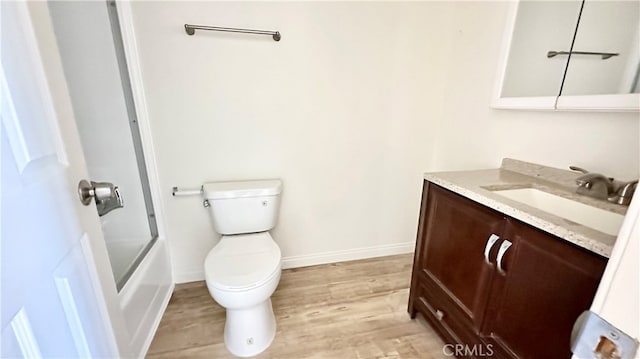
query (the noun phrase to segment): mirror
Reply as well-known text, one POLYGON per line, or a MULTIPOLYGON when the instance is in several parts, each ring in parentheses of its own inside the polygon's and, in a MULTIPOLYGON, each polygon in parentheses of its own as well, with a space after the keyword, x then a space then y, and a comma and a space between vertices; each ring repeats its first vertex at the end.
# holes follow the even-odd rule
POLYGON ((567 72, 561 95, 589 95, 638 93, 640 89, 638 85, 638 80, 640 60, 640 1, 604 1, 586 0, 583 7, 567 72), (590 55, 589 52, 599 52, 611 55, 590 55), (585 52, 588 54, 580 54, 576 52, 585 52))
POLYGON ((640 110, 640 2, 619 0, 610 1, 584 0, 554 1, 522 0, 512 5, 505 35, 502 58, 493 107, 514 109, 634 111, 640 110))
POLYGON ((556 56, 548 59, 547 54, 548 50, 570 49, 579 15, 581 5, 581 1, 522 1, 518 4, 502 90, 503 97, 524 97, 557 96, 560 92, 563 77, 568 61, 568 56, 556 56))

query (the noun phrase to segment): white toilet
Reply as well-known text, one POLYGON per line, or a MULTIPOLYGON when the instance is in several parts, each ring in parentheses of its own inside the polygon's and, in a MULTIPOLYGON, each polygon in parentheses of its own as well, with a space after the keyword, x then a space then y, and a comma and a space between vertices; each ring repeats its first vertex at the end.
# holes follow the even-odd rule
POLYGON ((276 225, 278 215, 282 185, 281 180, 260 180, 256 181, 216 182, 203 184, 203 194, 208 202, 216 232, 223 235, 220 241, 208 254, 205 261, 205 278, 210 293, 217 303, 226 309, 226 319, 224 337, 226 347, 234 356, 247 357, 257 355, 269 347, 275 336, 276 324, 270 298, 279 283, 281 272, 281 252, 268 231, 276 225))

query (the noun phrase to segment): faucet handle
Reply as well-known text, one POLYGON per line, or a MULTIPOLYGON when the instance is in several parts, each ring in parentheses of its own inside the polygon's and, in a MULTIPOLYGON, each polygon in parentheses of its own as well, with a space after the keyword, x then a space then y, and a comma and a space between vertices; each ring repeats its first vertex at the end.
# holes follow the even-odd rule
POLYGON ((569 166, 569 169, 575 171, 582 172, 580 173, 586 174, 590 172, 580 167, 575 166, 571 165, 573 166, 569 166))
POLYGON ((610 197, 609 201, 622 205, 629 205, 638 185, 638 180, 628 182, 624 183, 619 187, 614 196, 610 197))
POLYGON ((619 190, 619 194, 622 196, 632 196, 634 191, 636 190, 638 184, 638 180, 634 180, 634 181, 627 182, 621 185, 619 190))
MULTIPOLYGON (((568 169, 579 172, 586 175, 592 174, 589 171, 583 168, 576 166, 572 166, 574 165, 568 167, 570 168, 568 169)), ((580 182, 583 178, 582 175, 581 177, 578 177, 577 184, 581 186, 585 184, 580 182)), ((615 179, 613 177, 605 177, 608 178, 612 183, 615 179)))

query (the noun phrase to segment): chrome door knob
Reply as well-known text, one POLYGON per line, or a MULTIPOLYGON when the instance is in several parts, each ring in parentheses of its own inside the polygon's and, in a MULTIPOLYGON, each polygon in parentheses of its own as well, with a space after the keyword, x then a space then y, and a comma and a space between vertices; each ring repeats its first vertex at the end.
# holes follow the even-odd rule
POLYGON ((103 216, 113 210, 124 206, 123 200, 120 194, 118 187, 108 182, 98 182, 83 180, 81 180, 78 185, 78 193, 80 200, 83 205, 87 206, 91 203, 91 199, 94 198, 95 200, 99 216, 103 216))
POLYGON ((111 183, 107 182, 100 182, 88 181, 83 179, 79 182, 78 187, 78 191, 79 197, 83 205, 88 205, 91 203, 91 199, 95 198, 96 202, 107 200, 118 196, 118 188, 111 183))

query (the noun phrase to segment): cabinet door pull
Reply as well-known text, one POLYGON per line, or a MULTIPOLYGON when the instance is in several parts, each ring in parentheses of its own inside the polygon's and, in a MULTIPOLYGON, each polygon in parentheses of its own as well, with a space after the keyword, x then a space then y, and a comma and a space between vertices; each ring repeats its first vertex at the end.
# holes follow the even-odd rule
POLYGON ((506 274, 502 267, 502 260, 504 256, 507 251, 512 245, 511 241, 505 240, 500 246, 498 252, 496 260, 497 264, 497 268, 500 273, 502 274, 506 274))
POLYGON ((485 262, 488 264, 491 264, 489 257, 490 252, 494 244, 498 241, 500 237, 499 236, 495 234, 491 234, 486 243, 484 251, 485 262))
POLYGON ((432 315, 433 315, 440 321, 442 321, 445 316, 445 314, 442 310, 433 308, 426 300, 424 297, 419 298, 422 303, 432 315))

